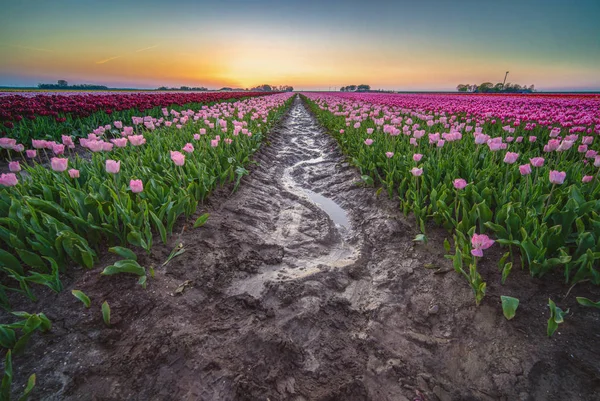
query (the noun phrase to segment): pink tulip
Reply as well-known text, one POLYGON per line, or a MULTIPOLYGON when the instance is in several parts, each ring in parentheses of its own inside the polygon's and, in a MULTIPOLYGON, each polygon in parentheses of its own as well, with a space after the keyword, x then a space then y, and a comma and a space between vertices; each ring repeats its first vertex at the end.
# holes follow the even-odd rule
POLYGON ((584 136, 582 139, 582 144, 587 145, 591 145, 593 142, 594 137, 590 136, 584 136))
POLYGON ((0 185, 8 187, 11 186, 16 186, 18 182, 16 175, 13 173, 10 173, 6 174, 1 174, 0 177, 0 185))
POLYGON ((188 153, 192 153, 194 150, 194 148, 192 144, 191 143, 187 143, 182 149, 184 151, 188 153))
POLYGON ((21 169, 20 165, 18 161, 11 161, 13 162, 9 162, 9 171, 12 172, 19 172, 21 169))
POLYGON ((210 141, 211 147, 215 148, 217 147, 219 143, 219 139, 214 139, 210 141))
POLYGON ((171 158, 175 165, 179 166, 183 166, 185 162, 185 155, 177 151, 171 151, 170 154, 171 154, 171 158))
POLYGON ((128 138, 130 142, 133 146, 140 146, 146 143, 146 140, 143 135, 132 135, 128 137, 128 138))
POLYGON ((385 154, 387 158, 392 158, 394 155, 394 153, 392 152, 386 152, 385 154))
POLYGON ((68 172, 69 176, 74 179, 74 178, 78 178, 80 177, 80 173, 79 170, 75 169, 69 169, 68 172))
POLYGON ((504 159, 504 162, 508 164, 514 164, 517 160, 519 156, 519 154, 514 152, 507 152, 504 159))
POLYGON ((0 138, 0 148, 7 149, 13 149, 16 144, 16 140, 11 138, 0 138))
POLYGON ((233 139, 229 138, 225 138, 224 141, 227 145, 230 145, 233 141, 233 139))
POLYGON ((59 144, 53 144, 53 153, 57 155, 59 155, 63 154, 65 149, 65 145, 59 144))
POLYGON ((416 153, 418 154, 413 154, 413 160, 416 162, 422 161, 421 160, 423 156, 424 155, 420 154, 416 153))
POLYGON ((520 165, 519 168, 521 175, 527 175, 531 174, 532 170, 531 166, 530 164, 526 164, 524 165, 520 165))
POLYGON ((43 140, 32 140, 32 146, 36 149, 42 149, 46 148, 46 145, 47 141, 43 140))
POLYGON ((467 181, 461 178, 460 178, 453 180, 453 185, 456 189, 460 190, 464 189, 467 185, 467 181))
POLYGON ((111 159, 107 160, 106 161, 106 171, 111 174, 115 174, 119 173, 120 169, 120 161, 110 160, 111 159))
POLYGON ((594 166, 596 167, 600 167, 600 156, 595 156, 594 161, 594 166))
POLYGON ((51 168, 55 171, 59 172, 63 172, 66 171, 68 164, 68 159, 66 158, 61 158, 53 157, 51 160, 51 168))
POLYGON ((102 142, 102 150, 105 151, 112 151, 112 150, 114 146, 112 143, 106 142, 102 142))
POLYGON ((372 145, 374 141, 373 140, 369 138, 370 139, 367 139, 364 141, 365 145, 370 146, 372 145))
POLYGON ((62 143, 63 145, 68 147, 68 148, 72 149, 76 146, 75 145, 71 136, 62 135, 61 140, 62 138, 62 143))
POLYGON ((537 138, 536 136, 531 136, 530 135, 529 140, 531 143, 536 142, 537 138))
POLYGON ((471 255, 478 257, 483 257, 483 251, 489 248, 493 245, 495 241, 490 239, 487 235, 474 233, 471 239, 471 243, 473 248, 471 251, 471 255))
POLYGON ((367 128, 367 130, 366 130, 368 135, 372 134, 374 131, 374 129, 372 128, 367 128))
POLYGON ((139 193, 143 191, 143 184, 142 180, 138 179, 136 180, 132 179, 131 181, 130 179, 130 188, 133 193, 139 193))
POLYGON ((124 148, 127 146, 128 140, 127 138, 114 138, 116 139, 111 139, 111 141, 113 144, 119 148, 124 148))
POLYGON ((199 135, 204 135, 206 134, 206 130, 205 128, 201 128, 199 131, 199 135))
POLYGON ((552 184, 555 184, 560 185, 564 183, 566 176, 566 172, 560 172, 555 170, 551 170, 549 174, 549 179, 552 184))
POLYGON ((413 168, 410 171, 413 176, 421 176, 423 173, 423 169, 421 168, 415 168, 417 167, 413 168))
POLYGON ((587 175, 583 177, 582 180, 583 183, 588 183, 592 181, 594 177, 595 176, 591 176, 587 175))
POLYGON ((535 167, 541 167, 544 165, 545 159, 541 157, 534 157, 536 158, 531 158, 530 161, 531 165, 535 167))
POLYGON ((37 155, 37 151, 35 150, 26 150, 26 154, 27 158, 35 158, 37 155))
POLYGON ((194 134, 193 137, 194 140, 200 140, 200 137, 202 137, 198 134, 194 134))

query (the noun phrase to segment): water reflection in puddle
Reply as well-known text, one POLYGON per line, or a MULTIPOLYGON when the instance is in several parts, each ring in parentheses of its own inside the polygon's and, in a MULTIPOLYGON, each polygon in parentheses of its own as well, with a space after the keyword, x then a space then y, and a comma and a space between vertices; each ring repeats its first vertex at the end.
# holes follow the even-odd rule
POLYGON ((315 192, 311 190, 302 188, 302 191, 321 209, 326 212, 334 223, 335 224, 345 229, 350 229, 350 223, 346 211, 331 199, 327 198, 322 195, 315 192))

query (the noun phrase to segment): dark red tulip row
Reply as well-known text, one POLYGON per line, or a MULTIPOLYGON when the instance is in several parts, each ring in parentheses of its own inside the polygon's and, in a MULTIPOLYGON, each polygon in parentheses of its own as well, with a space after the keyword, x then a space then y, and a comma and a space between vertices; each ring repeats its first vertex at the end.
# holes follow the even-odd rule
POLYGON ((20 95, 0 96, 0 122, 7 128, 13 128, 16 124, 24 119, 34 120, 39 116, 53 116, 57 122, 65 122, 67 116, 78 118, 85 118, 98 111, 103 111, 108 114, 118 111, 136 109, 141 112, 159 106, 182 105, 190 103, 210 103, 234 98, 260 96, 266 94, 262 92, 216 92, 194 93, 137 93, 85 94, 67 95, 48 95, 42 94, 31 97, 20 95))

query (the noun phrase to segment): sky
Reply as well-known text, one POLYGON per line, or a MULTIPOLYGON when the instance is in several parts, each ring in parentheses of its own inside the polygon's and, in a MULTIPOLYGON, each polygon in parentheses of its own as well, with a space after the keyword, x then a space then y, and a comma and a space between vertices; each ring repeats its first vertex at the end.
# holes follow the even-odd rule
POLYGON ((0 85, 32 86, 64 79, 73 84, 90 83, 118 87, 153 88, 161 86, 250 87, 262 84, 291 85, 297 90, 325 90, 353 84, 368 84, 374 89, 406 90, 454 90, 459 83, 501 82, 506 71, 510 71, 507 82, 536 86, 538 90, 600 90, 600 25, 596 20, 600 14, 600 0, 372 0, 368 1, 332 0, 277 1, 271 0, 180 0, 173 2, 162 0, 0 0, 0 85))

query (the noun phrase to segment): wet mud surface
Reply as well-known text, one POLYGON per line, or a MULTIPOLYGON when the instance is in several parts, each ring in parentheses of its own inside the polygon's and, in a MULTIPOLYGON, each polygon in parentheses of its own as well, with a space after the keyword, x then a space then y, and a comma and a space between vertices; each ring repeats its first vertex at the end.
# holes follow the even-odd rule
MULTIPOLYGON (((43 294, 38 304, 24 303, 18 308, 45 312, 55 325, 49 334, 35 334, 25 354, 14 358, 17 384, 22 385, 30 373, 37 373, 38 385, 31 398, 54 400, 332 400, 598 400, 600 388, 600 315, 596 310, 578 307, 573 294, 600 300, 600 291, 584 284, 561 302, 566 290, 557 278, 534 279, 515 268, 506 286, 492 285, 479 308, 467 284, 443 257, 444 231, 431 229, 427 246, 412 243, 417 230, 399 211, 396 203, 372 189, 358 186, 359 173, 346 163, 334 140, 323 132, 299 97, 254 158, 257 163, 233 195, 230 187, 218 190, 203 209, 212 215, 205 226, 197 229, 182 224, 167 246, 156 245, 150 255, 139 254, 140 264, 155 267, 156 276, 144 291, 130 276, 100 277, 99 272, 114 260, 107 255, 94 271, 77 272, 65 281, 65 291, 59 295, 43 294), (572 311, 552 339, 545 337, 548 296, 572 311), (502 314, 499 295, 513 295, 522 301, 514 321, 506 321, 502 314), (111 305, 113 326, 104 327, 99 305, 106 300, 111 305), (89 310, 69 293, 74 288, 85 291, 93 301, 89 310), (186 251, 162 266, 172 249, 181 242, 186 251), (188 280, 179 295, 176 288, 188 280), (439 271, 424 268, 433 263, 439 271)), ((500 280, 492 251, 482 267, 482 275, 500 280)))

